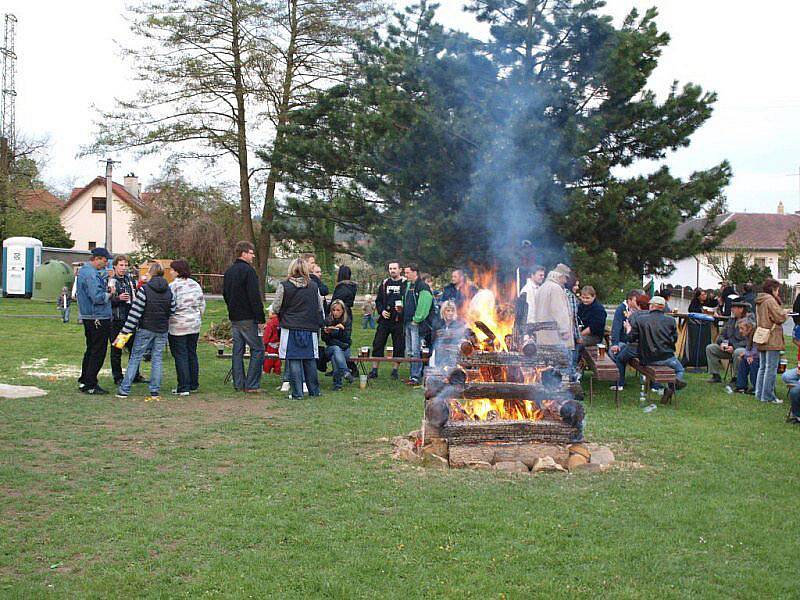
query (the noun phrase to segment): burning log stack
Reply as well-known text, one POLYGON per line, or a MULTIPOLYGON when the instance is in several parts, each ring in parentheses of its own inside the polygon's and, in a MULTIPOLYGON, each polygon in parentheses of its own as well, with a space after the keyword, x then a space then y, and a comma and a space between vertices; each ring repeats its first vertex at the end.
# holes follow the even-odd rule
MULTIPOLYGON (((476 306, 474 299, 469 307, 466 326, 456 335, 450 334, 435 344, 433 365, 426 369, 424 419, 420 437, 415 443, 419 456, 432 455, 452 466, 466 466, 474 462, 478 468, 501 463, 526 463, 520 457, 549 457, 549 461, 565 469, 590 462, 591 456, 583 443, 584 407, 577 398, 581 393, 579 384, 568 382, 571 357, 564 347, 538 344, 537 333, 556 329, 556 322, 544 322, 515 326, 513 312, 504 305, 497 309, 493 293, 490 299, 486 294, 476 306), (494 462, 484 460, 490 453, 494 462)), ((532 458, 526 468, 533 469, 532 458)))

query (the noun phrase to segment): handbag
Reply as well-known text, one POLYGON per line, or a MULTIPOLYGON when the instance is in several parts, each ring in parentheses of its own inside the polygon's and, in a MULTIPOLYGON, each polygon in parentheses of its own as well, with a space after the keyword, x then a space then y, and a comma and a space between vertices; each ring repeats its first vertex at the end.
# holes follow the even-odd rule
POLYGON ((764 344, 768 342, 771 333, 775 326, 774 324, 773 327, 769 328, 757 327, 753 337, 753 342, 757 344, 764 344))

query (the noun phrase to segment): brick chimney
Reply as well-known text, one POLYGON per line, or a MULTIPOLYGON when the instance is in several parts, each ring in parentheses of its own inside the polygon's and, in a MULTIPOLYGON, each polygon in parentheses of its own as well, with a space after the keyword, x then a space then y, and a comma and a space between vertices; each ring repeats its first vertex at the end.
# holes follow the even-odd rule
POLYGON ((138 178, 134 173, 130 173, 124 177, 124 186, 127 191, 137 199, 140 197, 140 187, 139 183, 138 178))

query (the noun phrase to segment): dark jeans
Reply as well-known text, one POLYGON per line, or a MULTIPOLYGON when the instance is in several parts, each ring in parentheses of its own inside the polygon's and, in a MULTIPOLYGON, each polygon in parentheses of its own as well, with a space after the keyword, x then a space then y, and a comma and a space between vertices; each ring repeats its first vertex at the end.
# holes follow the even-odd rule
POLYGON ((379 319, 373 342, 372 356, 377 357, 384 357, 384 349, 389 336, 391 336, 393 345, 393 356, 398 357, 403 357, 405 353, 405 334, 403 322, 388 321, 383 318, 379 319))
MULTIPOLYGON (((127 349, 130 358, 134 344, 135 338, 135 332, 128 341, 123 349, 119 349, 112 345, 110 348, 110 360, 112 372, 115 383, 120 382, 123 377, 123 372, 121 362, 123 350, 127 349)), ((110 341, 113 343, 114 340, 121 331, 124 325, 125 321, 112 320, 111 327, 110 341)))
POLYGON ((233 339, 232 360, 232 372, 234 388, 238 390, 249 389, 259 389, 261 377, 263 370, 263 363, 265 352, 263 340, 258 331, 258 326, 255 320, 231 321, 233 339), (244 360, 245 346, 250 346, 251 356, 246 378, 244 370, 244 360))
POLYGON ((199 364, 197 354, 197 346, 199 333, 178 336, 170 335, 168 337, 170 350, 173 356, 175 363, 177 378, 177 392, 183 392, 196 391, 199 387, 199 364))
POLYGON ((99 320, 85 319, 83 323, 86 342, 86 350, 83 357, 81 372, 78 382, 82 384, 89 390, 98 386, 98 374, 104 364, 111 331, 111 319, 99 320))
POLYGON ((796 385, 789 391, 789 397, 791 404, 791 415, 796 418, 800 419, 800 386, 796 385))
POLYGON ((753 389, 755 389, 759 367, 759 360, 757 354, 753 360, 752 364, 748 364, 746 358, 742 357, 739 363, 736 378, 736 385, 737 389, 747 389, 748 385, 748 378, 753 389))
POLYGON ((333 379, 334 387, 341 387, 343 378, 346 374, 350 372, 347 366, 347 361, 349 357, 349 350, 344 350, 337 346, 327 346, 324 351, 326 356, 331 362, 333 366, 333 379))
POLYGON ((303 382, 305 381, 310 396, 320 396, 320 390, 317 371, 317 360, 313 359, 286 359, 287 371, 289 375, 289 380, 291 388, 291 394, 294 399, 302 399, 304 395, 303 392, 303 382))
POLYGON ((609 350, 609 356, 617 366, 619 373, 618 386, 622 388, 625 384, 625 377, 626 367, 629 361, 634 358, 638 358, 638 347, 620 343, 620 351, 615 353, 609 350))
POLYGON ((371 314, 367 315, 363 315, 362 320, 362 329, 375 329, 375 323, 374 316, 371 314))

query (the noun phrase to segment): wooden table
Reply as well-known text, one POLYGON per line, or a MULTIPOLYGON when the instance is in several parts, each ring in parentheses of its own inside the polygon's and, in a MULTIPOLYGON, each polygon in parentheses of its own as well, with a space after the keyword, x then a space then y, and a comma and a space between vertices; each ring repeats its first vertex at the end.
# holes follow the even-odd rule
MULTIPOLYGON (((676 357, 681 360, 686 357, 688 336, 688 321, 693 317, 688 313, 665 313, 677 319, 677 327, 678 337, 675 351, 676 357)), ((719 323, 726 321, 731 317, 719 315, 708 315, 713 317, 714 320, 708 322, 711 328, 711 341, 714 342, 719 332, 719 323)))
MULTIPOLYGON (((582 356, 584 363, 589 370, 589 403, 592 404, 593 400, 593 380, 604 381, 612 381, 616 384, 619 378, 619 371, 617 366, 606 352, 601 358, 597 346, 583 347, 582 356)), ((618 410, 620 406, 619 390, 615 390, 615 403, 618 410)))

